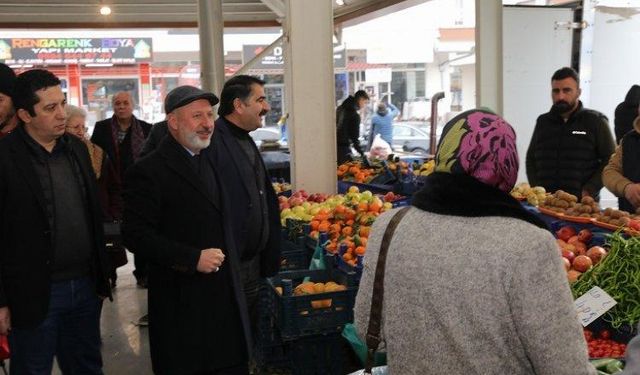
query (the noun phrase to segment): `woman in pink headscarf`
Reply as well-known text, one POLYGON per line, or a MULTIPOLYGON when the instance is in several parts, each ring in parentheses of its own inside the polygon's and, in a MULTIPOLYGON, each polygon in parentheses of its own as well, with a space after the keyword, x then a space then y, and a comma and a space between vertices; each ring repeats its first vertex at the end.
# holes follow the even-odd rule
MULTIPOLYGON (((518 162, 515 132, 505 120, 491 111, 475 109, 458 115, 445 126, 436 155, 436 172, 428 177, 425 187, 414 196, 412 206, 400 222, 390 243, 385 271, 382 336, 386 347, 389 369, 391 374, 595 374, 595 369, 589 364, 586 344, 576 314, 566 277, 554 238, 541 221, 522 208, 509 194, 517 178, 518 162)), ((373 227, 369 239, 363 273, 356 303, 355 322, 361 337, 366 337, 372 296, 374 276, 383 234, 396 210, 380 215, 373 227)))

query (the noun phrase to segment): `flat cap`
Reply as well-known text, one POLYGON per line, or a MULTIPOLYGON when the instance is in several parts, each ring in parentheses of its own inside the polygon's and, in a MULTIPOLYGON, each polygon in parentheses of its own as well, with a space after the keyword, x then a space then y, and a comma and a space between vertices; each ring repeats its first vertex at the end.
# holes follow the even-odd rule
POLYGON ((204 91, 196 87, 187 85, 183 85, 175 88, 169 92, 165 98, 164 105, 165 113, 168 114, 178 108, 200 99, 208 100, 212 106, 214 106, 219 103, 219 99, 212 93, 204 91))

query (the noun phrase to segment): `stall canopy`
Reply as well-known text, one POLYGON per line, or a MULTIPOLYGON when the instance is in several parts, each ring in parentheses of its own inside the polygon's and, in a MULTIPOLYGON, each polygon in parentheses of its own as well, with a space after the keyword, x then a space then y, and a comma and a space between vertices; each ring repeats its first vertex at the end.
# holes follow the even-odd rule
MULTIPOLYGON (((197 27, 197 0, 191 0, 56 0, 5 0, 0 2, 0 28, 138 28, 197 27), (110 9, 110 15, 100 15, 100 9, 107 5, 110 9)), ((225 27, 255 27, 278 26, 284 15, 284 0, 222 0, 225 27)), ((364 15, 385 10, 394 5, 407 6, 426 0, 343 0, 334 2, 334 14, 336 23, 346 22, 364 15)))

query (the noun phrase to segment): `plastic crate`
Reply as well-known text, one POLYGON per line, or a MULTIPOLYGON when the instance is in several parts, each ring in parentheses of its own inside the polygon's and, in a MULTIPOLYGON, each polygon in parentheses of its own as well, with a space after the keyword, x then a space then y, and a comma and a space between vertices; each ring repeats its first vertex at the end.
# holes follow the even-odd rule
POLYGON ((353 283, 353 279, 342 273, 334 272, 331 267, 325 270, 306 270, 282 272, 267 280, 270 285, 271 294, 274 304, 273 312, 283 340, 289 341, 308 336, 341 332, 344 324, 353 321, 353 309, 357 289, 353 283), (315 282, 325 282, 332 281, 347 286, 347 290, 334 292, 297 296, 288 294, 306 279, 315 282), (327 300, 331 298, 331 307, 313 308, 311 303, 315 301, 327 300), (284 288, 283 295, 278 294, 274 288, 279 286, 284 288), (285 285, 290 280, 290 291, 285 285))
POLYGON ((332 334, 311 336, 293 341, 287 344, 291 362, 292 375, 344 375, 343 366, 344 352, 343 354, 344 343, 340 333, 334 333, 332 334))
POLYGON ((359 286, 360 281, 362 274, 363 268, 362 264, 363 258, 362 256, 358 256, 358 263, 355 267, 345 262, 340 253, 334 254, 326 253, 325 258, 327 266, 332 268, 336 270, 336 272, 342 274, 349 279, 349 283, 356 286, 359 286))
POLYGON ((295 243, 286 239, 281 242, 281 258, 280 271, 284 271, 304 269, 308 269, 311 257, 313 253, 305 246, 307 236, 299 236, 295 243))

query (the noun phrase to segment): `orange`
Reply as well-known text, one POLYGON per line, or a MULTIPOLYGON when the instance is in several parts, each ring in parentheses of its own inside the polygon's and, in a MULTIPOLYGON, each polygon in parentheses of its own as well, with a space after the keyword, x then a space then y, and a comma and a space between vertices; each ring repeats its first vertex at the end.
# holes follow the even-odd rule
POLYGON ((328 232, 329 230, 330 223, 327 221, 322 221, 318 226, 318 231, 323 232, 328 232))
POLYGON ((353 228, 349 226, 343 227, 341 233, 346 236, 350 236, 353 232, 353 228))
POLYGON ((368 226, 361 226, 359 230, 359 233, 360 237, 368 237, 370 232, 370 227, 368 226))
POLYGON ((358 209, 357 207, 358 212, 367 212, 369 207, 369 205, 365 202, 360 202, 358 205, 358 209))
POLYGON ((314 231, 318 230, 319 224, 320 226, 320 221, 316 220, 312 220, 310 224, 312 230, 314 231))
POLYGON ((355 248, 355 254, 360 256, 364 255, 366 250, 364 246, 359 246, 355 248))

